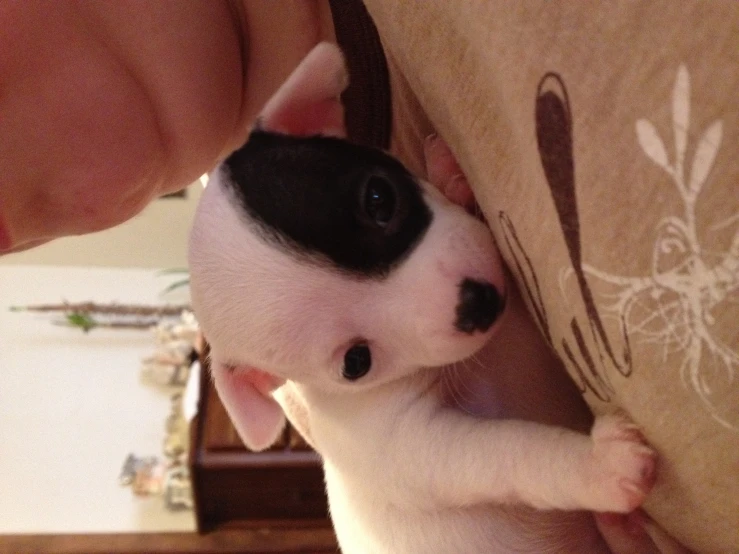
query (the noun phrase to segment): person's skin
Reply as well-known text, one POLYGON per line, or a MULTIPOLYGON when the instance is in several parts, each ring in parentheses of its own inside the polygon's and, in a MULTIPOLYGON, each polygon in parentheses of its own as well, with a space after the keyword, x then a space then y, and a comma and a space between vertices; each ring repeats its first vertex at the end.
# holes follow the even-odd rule
MULTIPOLYGON (((149 0, 120 0, 107 2, 22 0, 0 3, 0 254, 23 250, 59 237, 97 231, 127 221, 158 196, 187 186, 243 142, 258 110, 309 50, 321 40, 335 41, 328 0, 174 0, 156 3, 149 0)), ((637 533, 632 539, 621 536, 617 552, 654 552, 654 545, 637 533)))
POLYGON ((102 230, 131 218, 157 196, 183 188, 211 168, 244 140, 253 115, 304 55, 319 41, 334 38, 328 3, 282 0, 278 4, 256 0, 242 3, 212 0, 155 2, 136 0, 108 2, 26 0, 0 3, 0 194, 0 252, 21 250, 58 237, 102 230))

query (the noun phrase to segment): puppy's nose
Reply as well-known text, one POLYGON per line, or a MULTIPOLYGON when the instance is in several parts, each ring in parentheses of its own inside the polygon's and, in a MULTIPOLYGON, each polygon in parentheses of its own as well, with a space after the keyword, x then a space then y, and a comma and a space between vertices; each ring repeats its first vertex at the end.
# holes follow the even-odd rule
POLYGON ((456 309, 457 319, 454 326, 460 331, 469 334, 479 331, 484 332, 488 330, 502 312, 505 306, 504 299, 493 285, 487 282, 464 279, 460 286, 460 299, 456 309))

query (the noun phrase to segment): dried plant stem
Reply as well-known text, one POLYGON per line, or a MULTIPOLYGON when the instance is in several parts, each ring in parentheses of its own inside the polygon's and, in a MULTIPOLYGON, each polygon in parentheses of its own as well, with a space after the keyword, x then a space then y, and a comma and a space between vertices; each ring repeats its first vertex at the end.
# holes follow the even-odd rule
POLYGON ((65 302, 60 304, 44 304, 24 306, 16 306, 9 308, 13 311, 54 312, 60 312, 84 314, 98 314, 115 315, 136 316, 177 317, 184 311, 192 309, 188 304, 176 305, 168 305, 160 306, 125 304, 101 304, 93 302, 71 303, 65 302))
POLYGON ((87 328, 66 321, 54 322, 54 324, 67 327, 78 327, 85 331, 102 328, 132 330, 145 330, 155 326, 160 322, 156 319, 151 319, 149 320, 142 320, 127 322, 118 322, 114 321, 108 322, 101 322, 95 321, 87 328))

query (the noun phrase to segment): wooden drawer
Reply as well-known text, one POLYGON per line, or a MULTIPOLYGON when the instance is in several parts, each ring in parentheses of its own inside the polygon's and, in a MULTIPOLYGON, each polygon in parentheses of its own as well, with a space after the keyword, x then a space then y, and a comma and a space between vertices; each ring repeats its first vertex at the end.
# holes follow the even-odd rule
POLYGON ((218 529, 260 526, 273 527, 330 527, 323 475, 319 457, 289 425, 281 440, 268 451, 258 453, 250 451, 243 445, 231 423, 216 393, 202 355, 201 388, 198 413, 191 426, 190 466, 198 530, 203 533, 218 529))

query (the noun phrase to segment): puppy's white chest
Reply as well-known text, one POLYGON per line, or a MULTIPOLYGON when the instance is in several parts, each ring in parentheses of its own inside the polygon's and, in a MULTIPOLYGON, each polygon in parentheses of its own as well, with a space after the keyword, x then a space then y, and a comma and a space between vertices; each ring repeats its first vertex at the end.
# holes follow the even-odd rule
POLYGON ((399 432, 408 425, 420 423, 442 404, 438 389, 440 371, 436 369, 426 369, 414 375, 362 391, 342 393, 330 393, 307 386, 295 384, 307 407, 312 436, 319 454, 347 473, 357 473, 360 461, 380 454, 389 436, 399 432))

